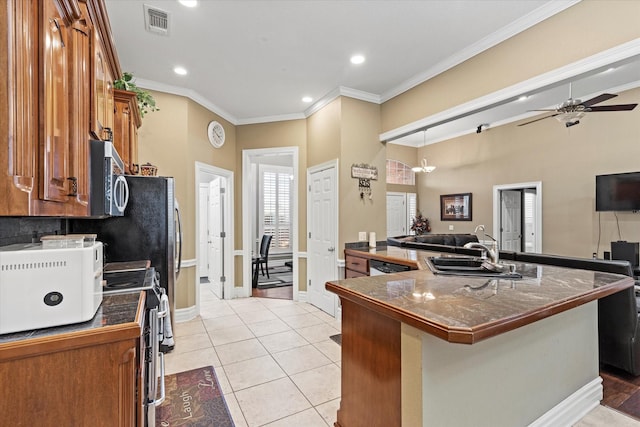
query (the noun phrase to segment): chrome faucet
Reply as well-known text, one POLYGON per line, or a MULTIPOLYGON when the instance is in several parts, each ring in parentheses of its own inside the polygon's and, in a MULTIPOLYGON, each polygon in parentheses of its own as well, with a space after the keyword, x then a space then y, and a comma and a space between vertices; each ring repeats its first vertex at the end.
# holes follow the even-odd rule
POLYGON ((479 225, 475 228, 474 232, 477 236, 478 231, 482 231, 483 238, 482 241, 485 241, 487 237, 491 239, 491 249, 486 244, 478 242, 470 242, 464 245, 465 248, 478 248, 483 249, 484 253, 484 257, 488 257, 492 263, 497 264, 499 260, 499 255, 498 244, 496 240, 491 235, 486 234, 484 225, 479 225))
POLYGON ((492 248, 490 248, 484 244, 477 242, 471 242, 467 243, 462 247, 467 248, 477 248, 482 249, 484 254, 483 258, 488 258, 493 264, 497 264, 499 260, 499 254, 497 248, 497 243, 494 239, 493 245, 492 243, 492 248))

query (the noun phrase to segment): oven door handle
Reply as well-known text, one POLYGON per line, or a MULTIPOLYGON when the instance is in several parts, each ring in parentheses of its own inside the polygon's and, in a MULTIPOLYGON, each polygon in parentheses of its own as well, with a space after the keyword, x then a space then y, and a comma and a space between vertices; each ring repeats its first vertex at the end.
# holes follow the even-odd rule
POLYGON ((165 371, 164 354, 160 352, 159 354, 160 368, 160 397, 155 399, 149 403, 156 407, 160 405, 164 402, 166 397, 165 388, 165 371))

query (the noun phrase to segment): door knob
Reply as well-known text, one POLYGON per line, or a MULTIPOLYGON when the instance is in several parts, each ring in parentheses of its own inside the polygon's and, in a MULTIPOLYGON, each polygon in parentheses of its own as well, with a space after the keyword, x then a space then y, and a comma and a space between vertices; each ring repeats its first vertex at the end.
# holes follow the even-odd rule
POLYGON ((335 250, 335 248, 333 247, 331 247, 329 248, 328 249, 329 252, 334 252, 335 250))

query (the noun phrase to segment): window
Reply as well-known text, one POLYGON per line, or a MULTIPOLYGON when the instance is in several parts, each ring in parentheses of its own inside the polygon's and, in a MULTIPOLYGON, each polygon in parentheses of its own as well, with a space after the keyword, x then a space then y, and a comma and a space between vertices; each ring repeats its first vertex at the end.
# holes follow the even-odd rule
POLYGON ((413 172, 409 166, 397 160, 387 159, 386 162, 386 182, 390 184, 415 185, 415 172, 413 172))
POLYGON ((260 165, 260 235, 264 234, 273 235, 271 246, 272 252, 291 252, 292 213, 291 210, 292 206, 291 202, 292 196, 292 168, 268 165, 260 165))
POLYGON ((415 193, 406 193, 407 207, 407 230, 409 235, 414 235, 416 232, 411 230, 411 227, 413 220, 417 215, 417 197, 415 193))

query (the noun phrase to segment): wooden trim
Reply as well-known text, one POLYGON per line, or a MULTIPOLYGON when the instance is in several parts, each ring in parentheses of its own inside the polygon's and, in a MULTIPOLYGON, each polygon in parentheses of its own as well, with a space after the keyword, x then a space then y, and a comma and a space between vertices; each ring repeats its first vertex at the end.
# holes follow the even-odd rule
POLYGON ((118 102, 118 101, 127 103, 130 109, 131 115, 135 121, 136 128, 139 128, 142 124, 142 120, 137 100, 137 95, 133 92, 124 90, 114 89, 114 101, 118 102))
POLYGON ((98 35, 103 44, 105 56, 112 75, 115 78, 119 78, 122 74, 118 56, 116 51, 106 7, 103 0, 81 0, 87 4, 91 20, 98 35))
POLYGON ((67 25, 71 24, 75 21, 81 18, 81 12, 80 7, 77 0, 55 0, 54 2, 62 18, 67 25))

